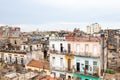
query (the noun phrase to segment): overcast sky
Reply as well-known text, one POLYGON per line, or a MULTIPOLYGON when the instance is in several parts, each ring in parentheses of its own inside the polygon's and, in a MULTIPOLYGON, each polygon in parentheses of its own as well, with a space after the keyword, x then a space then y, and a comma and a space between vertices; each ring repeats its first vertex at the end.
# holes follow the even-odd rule
POLYGON ((81 29, 86 29, 86 26, 93 23, 97 23, 102 24, 100 25, 104 28, 110 27, 108 28, 120 28, 120 0, 0 0, 0 24, 3 25, 16 25, 21 27, 22 29, 22 31, 28 31, 35 30, 39 28, 39 30, 57 30, 62 29, 69 30, 74 28, 77 27, 81 29))

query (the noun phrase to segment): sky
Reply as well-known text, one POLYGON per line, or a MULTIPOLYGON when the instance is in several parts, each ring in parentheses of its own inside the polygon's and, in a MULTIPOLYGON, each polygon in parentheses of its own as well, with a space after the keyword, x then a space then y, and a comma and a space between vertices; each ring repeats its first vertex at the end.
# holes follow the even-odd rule
POLYGON ((0 0, 0 25, 8 25, 17 26, 21 27, 22 31, 30 31, 38 29, 43 31, 52 30, 60 30, 62 29, 67 30, 71 30, 77 27, 78 28, 82 29, 80 30, 85 30, 87 25, 89 25, 93 23, 99 23, 102 27, 103 28, 120 28, 120 4, 120 0, 0 0))

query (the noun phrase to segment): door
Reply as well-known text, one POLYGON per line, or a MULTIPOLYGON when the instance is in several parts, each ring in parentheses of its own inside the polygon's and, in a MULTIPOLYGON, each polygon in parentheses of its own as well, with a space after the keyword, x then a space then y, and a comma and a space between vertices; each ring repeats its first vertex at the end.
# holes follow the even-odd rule
POLYGON ((72 45, 68 44, 68 53, 72 52, 71 51, 71 46, 72 45))
POLYGON ((68 59, 68 71, 70 71, 71 67, 71 59, 68 59))
POLYGON ((60 51, 63 52, 63 44, 61 42, 60 47, 60 51))
POLYGON ((76 63, 76 68, 78 73, 80 70, 80 63, 76 63))

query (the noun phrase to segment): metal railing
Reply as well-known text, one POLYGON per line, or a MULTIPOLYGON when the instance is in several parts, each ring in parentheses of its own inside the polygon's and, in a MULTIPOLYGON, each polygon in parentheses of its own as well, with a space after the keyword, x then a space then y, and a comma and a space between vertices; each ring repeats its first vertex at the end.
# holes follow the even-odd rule
POLYGON ((72 51, 69 53, 65 50, 62 52, 55 50, 50 50, 48 51, 52 54, 57 54, 70 55, 75 55, 79 56, 92 57, 100 57, 100 54, 98 53, 95 54, 90 52, 77 52, 73 51, 75 52, 72 51))

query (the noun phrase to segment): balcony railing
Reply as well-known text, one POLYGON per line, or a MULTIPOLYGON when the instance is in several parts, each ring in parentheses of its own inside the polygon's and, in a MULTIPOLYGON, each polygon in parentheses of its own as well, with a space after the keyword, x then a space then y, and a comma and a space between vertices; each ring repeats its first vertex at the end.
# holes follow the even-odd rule
POLYGON ((72 51, 69 53, 66 51, 61 52, 56 50, 49 50, 50 53, 54 54, 58 54, 71 55, 83 56, 88 57, 100 57, 100 54, 96 53, 96 54, 89 52, 74 52, 76 51, 72 52, 72 51))
POLYGON ((75 70, 74 73, 85 75, 90 76, 99 77, 99 72, 98 74, 95 70, 93 73, 90 73, 86 71, 82 72, 84 71, 79 71, 75 70))
POLYGON ((66 72, 71 73, 75 72, 74 71, 74 69, 72 69, 66 68, 66 72))
POLYGON ((55 54, 60 54, 69 55, 73 55, 73 52, 68 53, 66 50, 65 50, 61 52, 62 51, 53 50, 49 50, 50 53, 55 54))
POLYGON ((65 68, 63 67, 51 67, 51 71, 52 70, 58 71, 65 72, 65 68))
POLYGON ((75 55, 88 57, 100 57, 100 56, 97 52, 96 54, 89 52, 74 52, 75 55))

